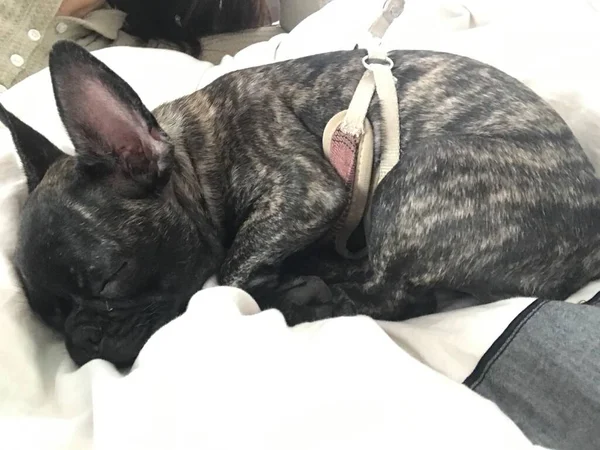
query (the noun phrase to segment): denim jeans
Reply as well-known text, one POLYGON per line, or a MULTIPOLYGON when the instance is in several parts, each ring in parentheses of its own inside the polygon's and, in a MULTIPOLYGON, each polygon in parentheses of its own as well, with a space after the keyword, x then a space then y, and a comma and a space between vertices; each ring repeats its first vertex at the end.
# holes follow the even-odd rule
POLYGON ((586 304, 573 304, 555 301, 537 300, 519 315, 486 353, 474 371, 464 382, 468 387, 497 404, 521 429, 533 443, 557 450, 600 450, 600 293, 586 304))

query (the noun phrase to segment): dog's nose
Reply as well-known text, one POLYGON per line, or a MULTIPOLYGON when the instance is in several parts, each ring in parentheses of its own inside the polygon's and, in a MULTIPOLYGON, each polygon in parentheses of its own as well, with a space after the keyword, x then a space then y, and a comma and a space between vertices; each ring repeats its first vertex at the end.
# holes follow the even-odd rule
POLYGON ((102 332, 101 328, 93 325, 83 325, 74 329, 67 344, 69 353, 76 364, 82 365, 93 359, 99 358, 101 354, 102 332))

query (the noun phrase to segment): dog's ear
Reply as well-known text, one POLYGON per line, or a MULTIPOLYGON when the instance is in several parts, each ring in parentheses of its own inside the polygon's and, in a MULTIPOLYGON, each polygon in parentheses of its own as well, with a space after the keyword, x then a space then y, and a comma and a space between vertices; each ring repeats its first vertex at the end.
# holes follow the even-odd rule
POLYGON ((59 112, 64 125, 73 143, 79 160, 86 166, 101 166, 120 176, 124 176, 148 187, 152 185, 167 172, 171 165, 172 153, 166 134, 162 131, 154 117, 131 87, 103 63, 77 44, 67 41, 61 41, 53 46, 50 56, 50 69, 55 96, 59 112))
POLYGON ((29 192, 32 192, 42 179, 50 166, 59 158, 66 155, 63 153, 46 138, 28 125, 23 122, 7 110, 0 103, 0 120, 10 131, 19 157, 20 157, 26 177, 29 192))

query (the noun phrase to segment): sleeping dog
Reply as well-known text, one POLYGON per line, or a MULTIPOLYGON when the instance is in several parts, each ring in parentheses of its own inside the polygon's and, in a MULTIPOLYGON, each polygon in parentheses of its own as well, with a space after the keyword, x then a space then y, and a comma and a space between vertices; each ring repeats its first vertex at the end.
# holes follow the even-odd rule
MULTIPOLYGON (((123 367, 131 364, 152 332, 183 312, 191 295, 214 273, 221 283, 249 290, 263 308, 279 308, 290 324, 340 315, 365 314, 377 319, 398 320, 435 310, 431 293, 439 289, 467 293, 483 301, 512 296, 541 296, 560 300, 600 275, 600 182, 577 140, 560 116, 526 86, 498 70, 462 56, 426 51, 392 51, 401 119, 400 160, 374 191, 368 224, 359 235, 367 245, 368 257, 357 261, 337 260, 331 250, 331 231, 348 201, 344 182, 323 154, 321 142, 324 127, 333 115, 347 108, 363 71, 363 51, 329 53, 231 73, 194 93, 149 111, 129 85, 89 53, 72 43, 60 42, 51 51, 50 70, 60 116, 75 148, 77 156, 65 156, 46 139, 3 109, 0 118, 10 128, 26 174, 30 194, 22 213, 15 265, 31 307, 47 324, 64 334, 71 357, 79 364, 101 357, 123 367)), ((373 100, 369 112, 375 143, 374 166, 379 162, 383 124, 378 100, 373 100)))

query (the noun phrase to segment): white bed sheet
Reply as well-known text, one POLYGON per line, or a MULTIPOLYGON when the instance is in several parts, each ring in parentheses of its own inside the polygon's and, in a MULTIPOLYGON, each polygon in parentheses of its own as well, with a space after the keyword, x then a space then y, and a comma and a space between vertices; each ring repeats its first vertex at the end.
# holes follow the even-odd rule
MULTIPOLYGON (((158 332, 144 349, 134 371, 125 377, 103 361, 95 361, 77 370, 69 359, 62 343, 32 318, 7 261, 14 246, 19 209, 25 198, 25 187, 8 132, 0 128, 0 412, 0 444, 3 448, 72 449, 91 448, 93 435, 96 448, 326 448, 385 448, 405 445, 409 448, 532 448, 499 410, 458 384, 472 370, 483 353, 531 299, 513 299, 491 305, 429 316, 400 324, 380 323, 364 318, 340 319, 289 329, 274 311, 257 314, 256 304, 242 292, 227 288, 207 289, 196 296, 186 314, 158 332)), ((558 2, 535 0, 436 2, 432 0, 413 0, 390 30, 385 41, 390 48, 427 48, 462 54, 486 61, 521 79, 553 104, 574 130, 594 162, 599 167, 600 71, 600 15, 597 1, 558 2)), ((352 48, 376 15, 383 0, 335 0, 290 33, 253 46, 215 66, 169 51, 120 48, 97 52, 99 56, 135 87, 149 108, 203 86, 226 71, 324 51, 352 48)), ((66 151, 73 151, 56 113, 46 70, 0 95, 3 104, 66 151)), ((600 289, 597 283, 575 295, 571 301, 584 301, 600 289)))

